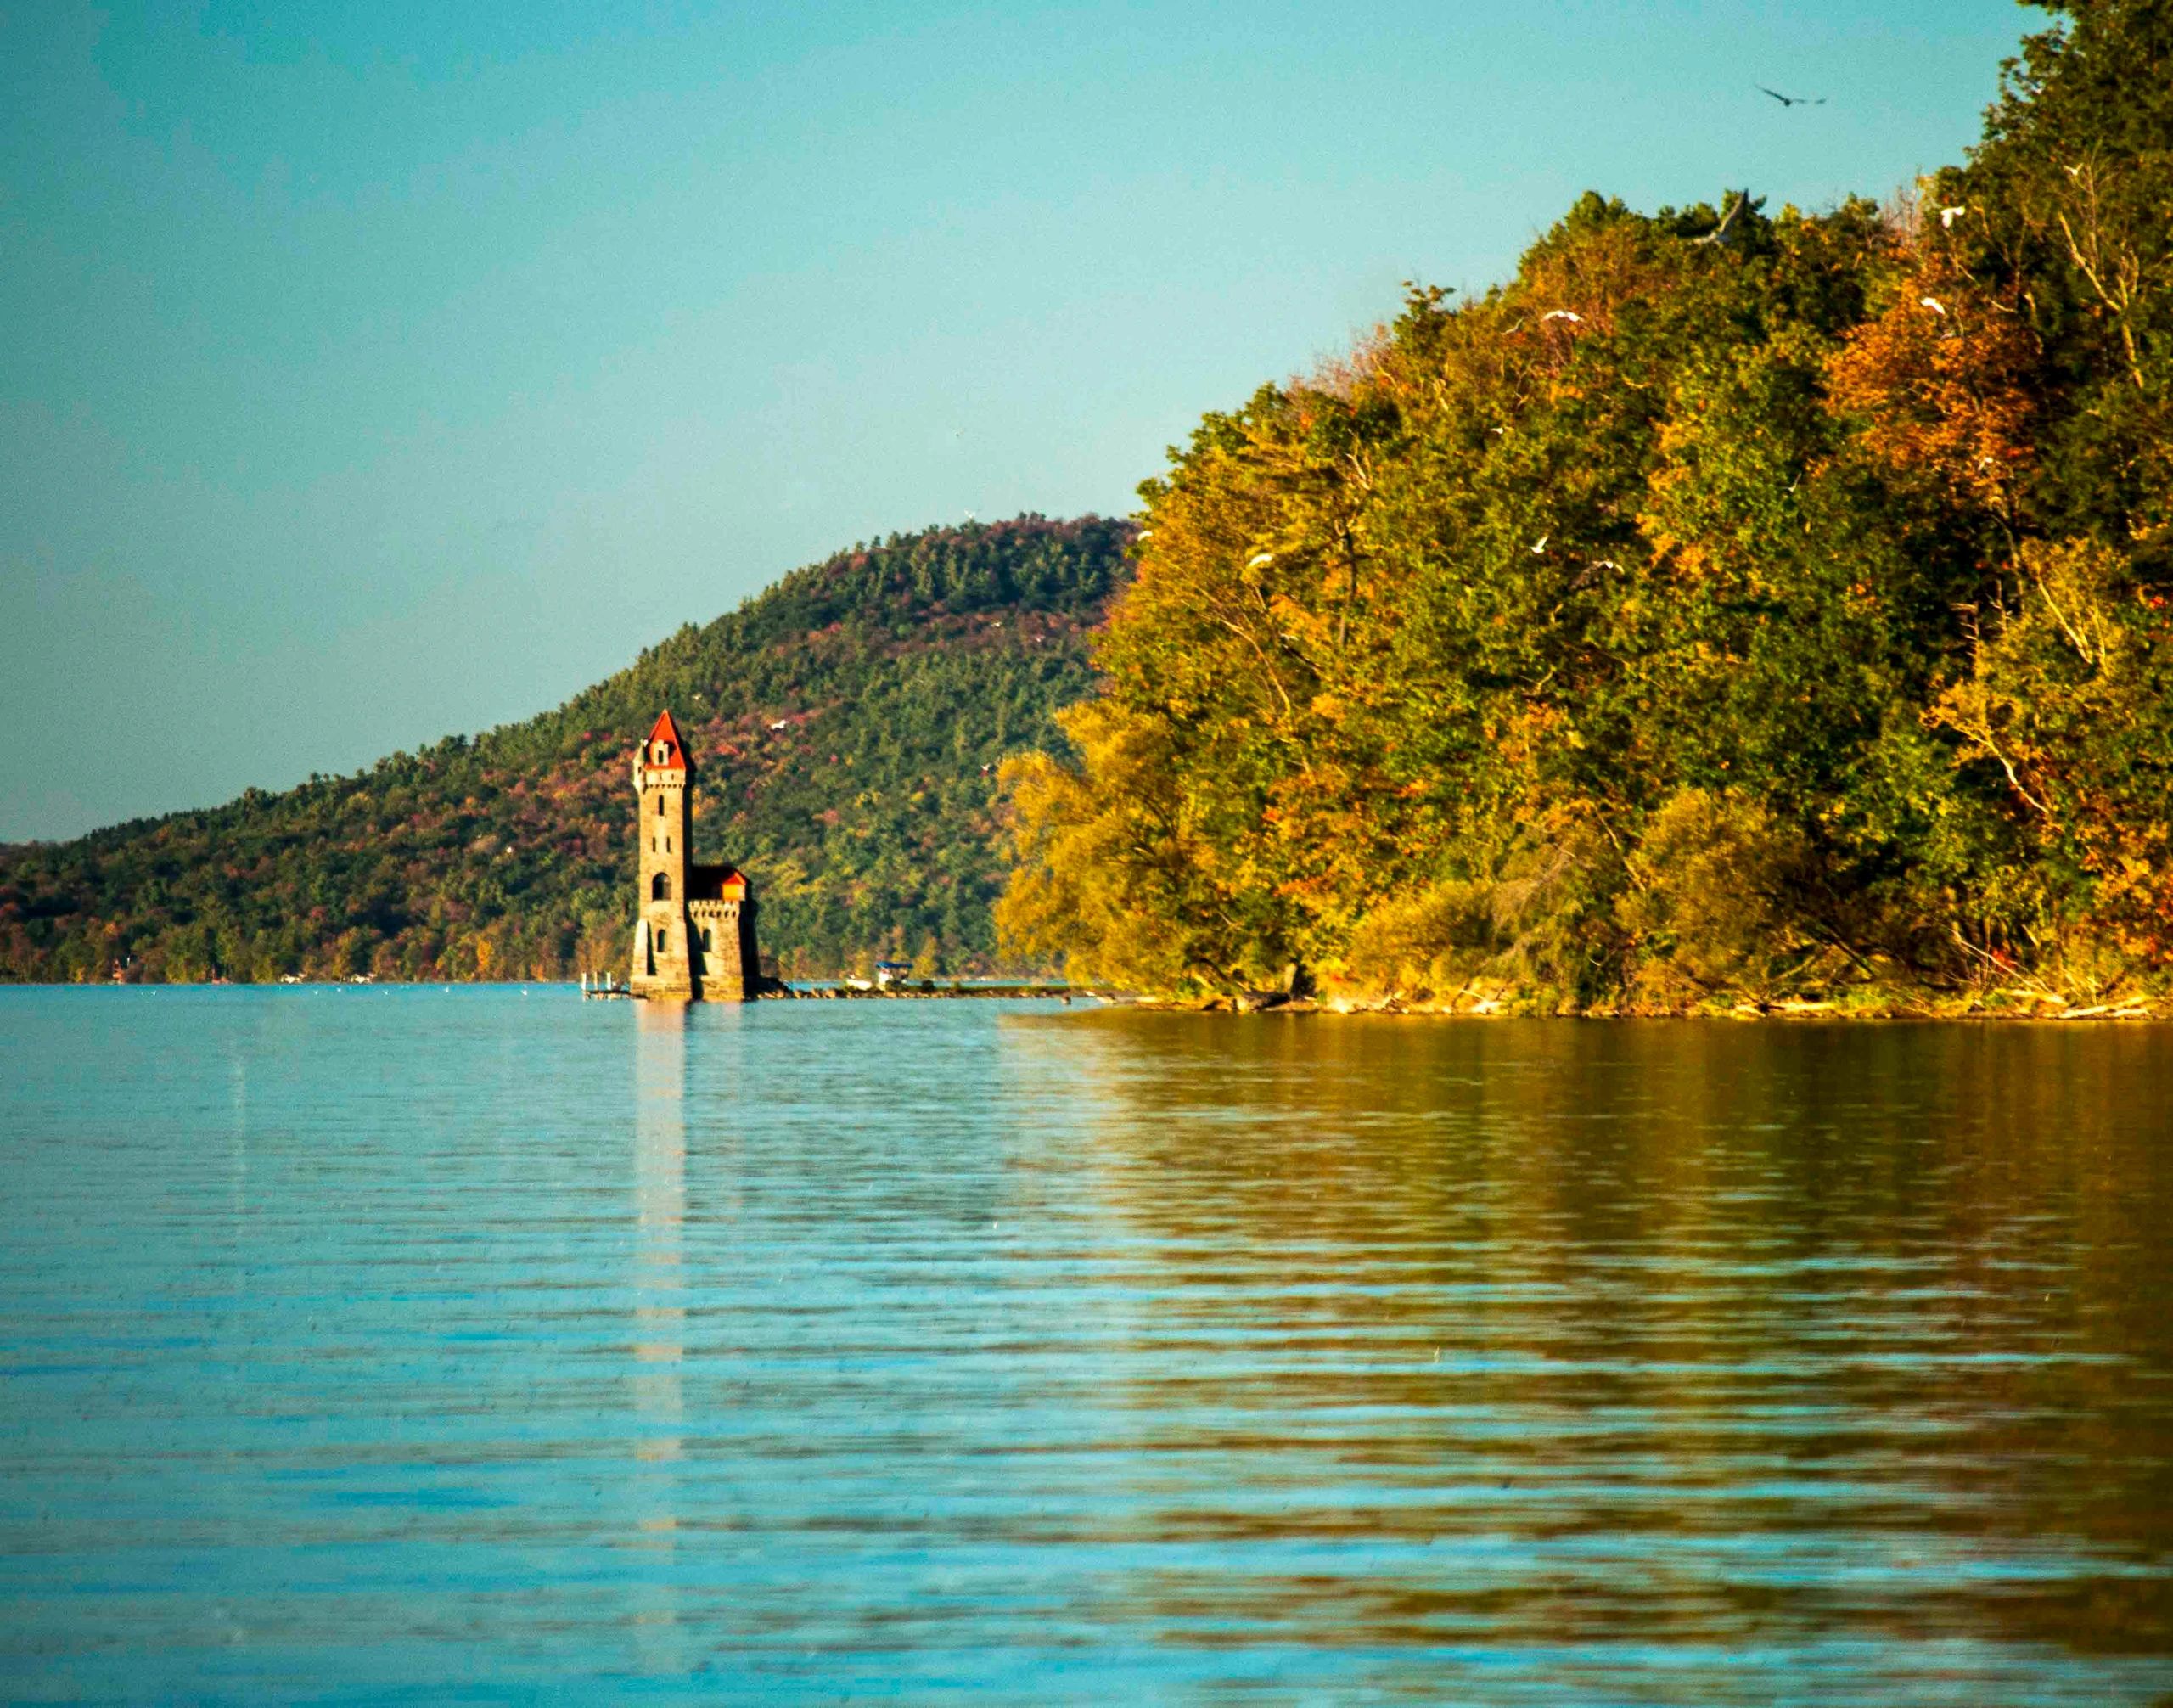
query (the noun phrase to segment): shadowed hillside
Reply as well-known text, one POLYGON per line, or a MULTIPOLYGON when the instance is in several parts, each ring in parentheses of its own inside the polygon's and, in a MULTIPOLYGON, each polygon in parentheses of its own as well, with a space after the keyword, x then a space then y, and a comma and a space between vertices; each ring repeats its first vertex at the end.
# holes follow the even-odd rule
POLYGON ((1088 688, 1085 638, 1125 573, 1126 522, 1028 519, 892 537, 798 571, 703 628, 689 624, 621 671, 541 716, 272 795, 255 789, 227 805, 0 852, 0 979, 79 980, 107 977, 116 964, 143 980, 272 980, 283 975, 441 979, 556 976, 622 964, 632 915, 628 752, 661 705, 675 711, 701 767, 695 834, 699 857, 734 860, 756 879, 764 945, 788 971, 832 971, 872 951, 934 957, 953 969, 986 965, 1001 862, 993 849, 994 766, 1005 754, 1056 739, 1052 715, 1088 688))

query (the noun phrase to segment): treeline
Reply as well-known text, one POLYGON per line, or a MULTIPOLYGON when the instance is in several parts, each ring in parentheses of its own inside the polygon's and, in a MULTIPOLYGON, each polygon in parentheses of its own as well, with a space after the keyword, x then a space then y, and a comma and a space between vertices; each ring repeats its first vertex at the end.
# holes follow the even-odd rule
POLYGON ((1474 301, 1414 288, 1398 317, 1338 364, 1205 419, 1144 497, 1137 577, 1095 650, 1101 692, 1060 717, 1075 753, 1014 761, 1017 862, 998 920, 1019 954, 1067 954, 1078 975, 1176 993, 1302 985, 1418 1001, 1478 991, 1547 1008, 1680 1009, 1719 1000, 1885 1001, 1899 992, 2111 1003, 2166 992, 2173 946, 2173 9, 2137 0, 2075 3, 2008 68, 1979 146, 1902 205, 1770 210, 1746 194, 1648 216, 1588 194, 1524 259, 1513 280, 1474 301))
POLYGON ((696 857, 738 862, 756 880, 764 946, 789 974, 832 973, 882 952, 960 971, 991 965, 991 905, 1002 875, 994 768, 1008 752, 1057 740, 1052 715, 1089 687, 1085 637, 1126 571, 1126 522, 1030 519, 892 537, 798 571, 705 627, 684 626, 626 670, 542 716, 272 795, 254 790, 222 807, 107 829, 72 842, 0 850, 0 979, 270 981, 284 975, 432 980, 554 977, 624 966, 632 915, 631 750, 662 705, 674 710, 700 766, 696 857))

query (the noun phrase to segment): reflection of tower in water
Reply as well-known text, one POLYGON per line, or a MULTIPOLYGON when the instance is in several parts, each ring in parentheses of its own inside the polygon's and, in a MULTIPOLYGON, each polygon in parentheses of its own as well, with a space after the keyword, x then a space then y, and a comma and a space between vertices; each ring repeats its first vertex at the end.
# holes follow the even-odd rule
MULTIPOLYGON (((632 1301, 630 1374, 637 1547, 670 1557, 677 1549, 678 1479, 676 1465, 684 1451, 682 1369, 685 1320, 682 1231, 685 1207, 685 1008, 675 1003, 632 1003, 635 1014, 634 1234, 629 1282, 632 1301)), ((635 1638, 646 1671, 683 1672, 687 1664, 670 1566, 660 1560, 634 1614, 635 1638)))

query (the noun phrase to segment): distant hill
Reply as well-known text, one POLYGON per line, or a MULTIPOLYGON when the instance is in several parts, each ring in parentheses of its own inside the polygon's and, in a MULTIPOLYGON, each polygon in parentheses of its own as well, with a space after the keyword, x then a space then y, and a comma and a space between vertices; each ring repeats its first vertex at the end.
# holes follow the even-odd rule
POLYGON ((800 570, 705 626, 688 626, 553 712, 275 795, 253 789, 225 806, 111 827, 67 843, 0 849, 0 980, 102 980, 118 964, 143 980, 348 976, 431 980, 547 977, 622 965, 632 919, 630 749, 663 705, 672 709, 700 766, 696 855, 739 862, 756 880, 764 946, 789 974, 834 972, 875 951, 970 969, 991 964, 991 905, 1002 876, 995 842, 995 766, 1007 754, 1058 741, 1052 714, 1087 692, 1086 638, 1124 577, 1131 524, 1098 518, 1062 522, 1033 518, 895 536, 800 570))

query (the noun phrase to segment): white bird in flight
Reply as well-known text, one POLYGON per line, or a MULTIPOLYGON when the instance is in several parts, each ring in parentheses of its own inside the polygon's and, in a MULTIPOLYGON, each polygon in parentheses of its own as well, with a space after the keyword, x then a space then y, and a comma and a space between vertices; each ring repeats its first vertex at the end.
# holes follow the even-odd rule
POLYGON ((1945 317, 1948 312, 1942 304, 1936 299, 1928 295, 1920 299, 1920 305, 1945 317))
POLYGON ((1940 217, 1943 228, 1950 228, 1956 220, 1965 216, 1968 211, 1966 206, 1949 206, 1940 209, 1940 217))
POLYGON ((1530 548, 1532 555, 1542 555, 1550 536, 1542 534, 1530 548))
MULTIPOLYGON (((1724 244, 1733 224, 1750 203, 1747 188, 1736 194, 1728 203, 1719 222, 1714 228, 1699 238, 1691 240, 1694 246, 1707 246, 1724 244)), ((1758 205, 1763 205, 1762 198, 1758 205)))
POLYGON ((1548 321, 1564 319, 1577 323, 1581 323, 1583 317, 1571 311, 1558 309, 1547 312, 1542 316, 1542 320, 1548 321))

